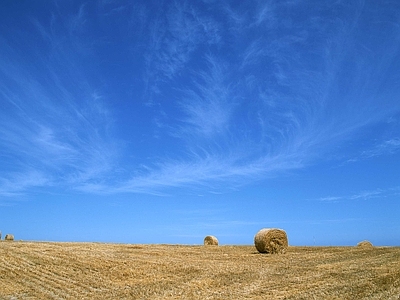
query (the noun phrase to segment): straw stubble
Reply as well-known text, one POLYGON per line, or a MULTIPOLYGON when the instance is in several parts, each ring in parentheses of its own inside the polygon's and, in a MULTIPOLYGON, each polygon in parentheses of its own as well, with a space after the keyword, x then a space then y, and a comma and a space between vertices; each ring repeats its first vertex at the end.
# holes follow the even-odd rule
POLYGON ((217 246, 218 244, 218 239, 214 236, 209 235, 204 238, 204 245, 207 246, 217 246))
POLYGON ((281 254, 285 253, 288 247, 288 240, 287 235, 285 231, 281 229, 271 228, 264 228, 259 231, 254 237, 254 241, 256 249, 261 253, 277 254, 281 254))

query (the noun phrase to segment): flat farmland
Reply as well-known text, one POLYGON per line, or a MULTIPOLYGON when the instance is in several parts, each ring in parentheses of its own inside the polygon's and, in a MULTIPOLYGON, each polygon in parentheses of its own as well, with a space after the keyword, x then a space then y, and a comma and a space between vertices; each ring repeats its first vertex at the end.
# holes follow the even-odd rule
POLYGON ((206 246, 81 243, 25 242, 18 241, 12 242, 0 241, 0 299, 396 299, 400 299, 400 247, 375 247, 370 249, 357 247, 289 247, 286 254, 277 255, 259 254, 253 246, 206 246))

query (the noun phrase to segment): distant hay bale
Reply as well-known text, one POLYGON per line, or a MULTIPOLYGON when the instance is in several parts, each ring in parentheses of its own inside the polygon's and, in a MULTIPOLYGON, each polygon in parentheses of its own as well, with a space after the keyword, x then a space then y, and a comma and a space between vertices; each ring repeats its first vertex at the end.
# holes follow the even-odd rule
POLYGON ((5 236, 5 240, 8 241, 14 241, 14 236, 11 234, 6 234, 5 236))
POLYGON ((218 246, 218 239, 214 236, 209 236, 211 235, 204 237, 204 245, 207 246, 213 245, 214 246, 218 246))
POLYGON ((368 248, 373 248, 373 244, 369 241, 367 240, 366 240, 359 242, 357 245, 357 247, 368 248))
POLYGON ((254 241, 256 249, 261 253, 277 254, 281 254, 285 253, 288 247, 288 240, 287 235, 285 231, 281 229, 271 228, 264 228, 259 231, 254 237, 254 241))

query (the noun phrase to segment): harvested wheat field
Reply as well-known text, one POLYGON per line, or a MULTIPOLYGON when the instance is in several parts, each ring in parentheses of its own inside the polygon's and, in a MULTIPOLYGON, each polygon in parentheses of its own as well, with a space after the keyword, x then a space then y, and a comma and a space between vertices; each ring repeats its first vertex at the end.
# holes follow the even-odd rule
POLYGON ((358 247, 288 247, 286 254, 261 254, 252 246, 226 246, 214 247, 171 245, 145 245, 81 243, 13 242, 1 241, 0 246, 0 299, 396 299, 400 299, 400 247, 377 247, 366 249, 358 247))

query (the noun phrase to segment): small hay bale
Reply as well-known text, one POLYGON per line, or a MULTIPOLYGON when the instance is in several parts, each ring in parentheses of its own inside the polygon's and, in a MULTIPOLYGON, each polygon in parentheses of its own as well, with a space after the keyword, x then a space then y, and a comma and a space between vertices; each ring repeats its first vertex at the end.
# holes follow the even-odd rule
POLYGON ((14 236, 11 234, 6 234, 5 236, 5 240, 8 241, 14 241, 14 236))
POLYGON ((357 245, 357 247, 368 248, 373 248, 373 244, 369 241, 367 240, 366 240, 359 242, 357 245))
POLYGON ((261 253, 278 254, 284 254, 288 247, 288 240, 287 235, 285 231, 281 229, 271 228, 264 228, 259 231, 254 237, 254 241, 256 249, 261 253))
POLYGON ((204 245, 207 246, 218 246, 218 239, 214 236, 209 236, 211 235, 204 237, 204 245))

